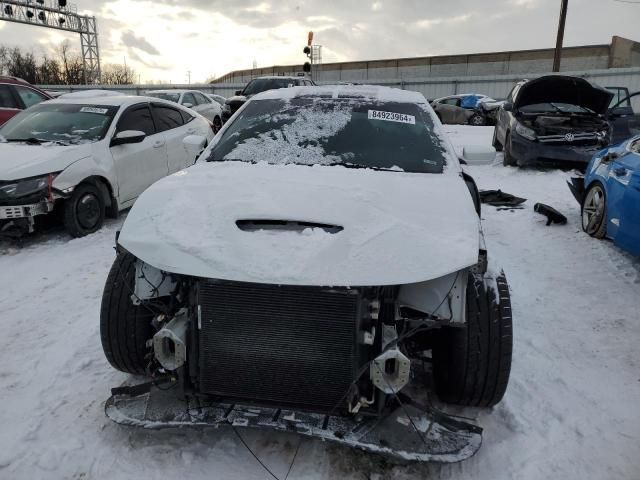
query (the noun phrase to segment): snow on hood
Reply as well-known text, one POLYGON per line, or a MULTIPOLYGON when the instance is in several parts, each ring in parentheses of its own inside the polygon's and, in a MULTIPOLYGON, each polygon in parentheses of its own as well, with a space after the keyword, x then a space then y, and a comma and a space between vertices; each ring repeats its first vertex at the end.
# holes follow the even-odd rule
POLYGON ((136 257, 157 268, 174 273, 236 281, 297 285, 354 286, 404 284, 437 278, 477 263, 479 245, 478 218, 464 181, 452 170, 443 174, 421 174, 350 169, 342 167, 254 164, 238 162, 216 162, 199 164, 161 180, 145 191, 128 214, 118 242, 136 257), (343 227, 336 233, 321 228, 245 230, 235 223, 240 220, 276 220, 307 222, 343 227))
POLYGON ((514 103, 514 109, 516 110, 528 105, 551 102, 556 103, 563 103, 585 107, 599 114, 605 114, 614 94, 599 86, 590 83, 586 80, 578 77, 555 75, 549 75, 532 80, 522 85, 514 103))
POLYGON ((64 146, 52 143, 47 143, 40 145, 33 145, 22 143, 0 143, 0 180, 14 180, 42 175, 63 170, 73 163, 90 155, 92 150, 91 144, 84 144, 64 146))

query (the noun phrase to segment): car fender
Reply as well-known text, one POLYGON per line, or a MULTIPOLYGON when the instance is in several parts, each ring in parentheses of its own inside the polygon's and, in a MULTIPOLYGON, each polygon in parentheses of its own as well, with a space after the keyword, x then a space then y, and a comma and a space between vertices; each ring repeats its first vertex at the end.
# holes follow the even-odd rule
POLYGON ((113 197, 118 203, 118 184, 112 162, 97 162, 95 155, 91 155, 78 160, 70 165, 57 176, 53 183, 53 188, 64 193, 71 193, 75 187, 90 177, 99 177, 105 179, 113 197))

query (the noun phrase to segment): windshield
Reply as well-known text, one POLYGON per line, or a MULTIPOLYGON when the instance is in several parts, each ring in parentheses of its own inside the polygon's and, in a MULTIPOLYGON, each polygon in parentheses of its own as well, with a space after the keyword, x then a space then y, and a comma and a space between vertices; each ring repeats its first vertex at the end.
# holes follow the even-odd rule
POLYGON ((582 106, 564 103, 548 102, 528 105, 519 108, 519 110, 524 113, 560 113, 564 114, 579 113, 595 113, 591 110, 582 106))
POLYGON ((250 101, 212 149, 207 161, 235 160, 255 163, 262 161, 275 164, 328 165, 342 165, 347 167, 398 170, 422 173, 441 173, 446 163, 446 149, 438 135, 434 132, 431 117, 419 104, 384 102, 361 99, 336 99, 316 97, 300 97, 289 100, 266 100, 250 101))
POLYGON ((178 103, 180 98, 180 94, 178 93, 159 92, 157 93, 147 93, 148 96, 165 100, 170 101, 176 103, 178 103))
POLYGON ((274 89, 286 88, 294 85, 294 80, 287 78, 264 78, 252 80, 244 89, 242 94, 246 96, 250 95, 254 95, 261 92, 274 89))
POLYGON ((33 143, 50 141, 70 144, 95 142, 103 139, 119 107, 120 106, 111 106, 87 104, 56 104, 47 102, 32 107, 16 115, 0 128, 0 134, 4 141, 29 141, 33 143))

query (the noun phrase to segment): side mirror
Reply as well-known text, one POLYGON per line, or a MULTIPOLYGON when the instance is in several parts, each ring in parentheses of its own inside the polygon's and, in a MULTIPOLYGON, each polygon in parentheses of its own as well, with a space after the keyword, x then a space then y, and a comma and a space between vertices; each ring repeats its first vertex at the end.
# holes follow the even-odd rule
POLYGON ((193 106, 193 104, 188 102, 186 103, 181 104, 186 108, 192 108, 193 106))
POLYGON ((201 154, 205 147, 207 140, 205 137, 198 135, 188 135, 183 140, 183 145, 189 156, 195 159, 201 154))
POLYGON ((461 159, 465 164, 472 165, 487 165, 494 162, 496 155, 496 149, 490 146, 480 145, 467 145, 463 147, 462 157, 461 159))
POLYGON ((143 131, 130 130, 119 132, 111 139, 110 145, 111 147, 119 145, 139 143, 145 139, 146 135, 143 131))
POLYGON ((505 111, 512 112, 513 110, 513 103, 509 102, 505 102, 502 106, 502 107, 505 111))
POLYGON ((235 93, 236 96, 242 95, 242 90, 236 90, 235 93))

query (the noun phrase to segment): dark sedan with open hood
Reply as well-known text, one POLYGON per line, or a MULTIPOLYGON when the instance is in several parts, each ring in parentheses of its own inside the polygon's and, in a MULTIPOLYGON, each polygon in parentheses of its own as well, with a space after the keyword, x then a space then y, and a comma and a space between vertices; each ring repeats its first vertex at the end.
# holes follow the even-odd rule
POLYGON ((595 152, 609 144, 610 138, 610 126, 606 118, 606 113, 612 97, 612 93, 581 78, 568 76, 550 75, 516 84, 498 114, 493 143, 497 150, 504 149, 504 165, 516 165, 521 166, 535 164, 574 166, 586 166, 595 152))

